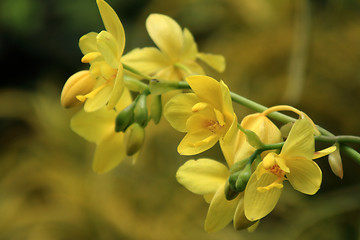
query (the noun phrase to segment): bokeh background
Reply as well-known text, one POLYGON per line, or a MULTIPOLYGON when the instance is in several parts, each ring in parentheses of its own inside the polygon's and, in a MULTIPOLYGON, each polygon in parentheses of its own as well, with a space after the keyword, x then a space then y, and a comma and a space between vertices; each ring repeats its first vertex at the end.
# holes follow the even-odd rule
MULTIPOLYGON (((148 126, 145 147, 136 165, 127 160, 109 174, 99 175, 92 172, 91 165, 94 147, 70 131, 69 120, 74 111, 62 109, 59 102, 61 89, 67 78, 76 71, 87 68, 80 60, 82 56, 77 44, 80 37, 87 32, 103 30, 103 26, 94 0, 0 0, 0 57, 1 65, 0 112, 0 239, 58 240, 75 239, 260 239, 360 239, 360 166, 343 155, 344 177, 343 181, 332 174, 326 158, 317 160, 323 172, 322 189, 315 196, 304 196, 287 185, 279 203, 273 212, 263 220, 255 233, 233 230, 231 225, 218 233, 208 234, 202 229, 208 206, 201 197, 189 192, 175 181, 175 171, 187 159, 176 154, 176 147, 182 137, 163 120, 158 126, 148 126)), ((134 48, 153 45, 145 30, 144 22, 148 15, 155 12, 169 15, 194 34, 200 51, 223 54, 227 61, 227 68, 224 74, 217 74, 209 69, 209 74, 225 81, 231 90, 268 106, 279 104, 291 104, 307 113, 318 124, 337 134, 360 135, 360 2, 356 0, 296 0, 292 1, 242 0, 108 0, 123 22, 126 33, 126 52, 134 48)), ((201 155, 221 160, 222 156, 217 147, 201 155)), ((236 110, 239 117, 252 112, 236 104, 236 110)))

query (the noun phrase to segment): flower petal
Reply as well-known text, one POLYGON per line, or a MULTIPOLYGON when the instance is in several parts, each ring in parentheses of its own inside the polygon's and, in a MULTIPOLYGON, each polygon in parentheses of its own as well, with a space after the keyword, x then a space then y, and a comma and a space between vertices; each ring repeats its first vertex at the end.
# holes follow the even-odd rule
MULTIPOLYGON (((269 185, 274 182, 278 177, 270 173, 266 173, 262 174, 258 181, 255 172, 250 178, 245 190, 244 203, 245 217, 251 221, 255 221, 261 219, 267 215, 273 210, 277 203, 280 197, 282 190, 276 187, 266 191, 258 191, 258 187, 265 187, 269 185)), ((262 166, 259 164, 258 168, 262 166)))
POLYGON ((106 30, 112 34, 116 40, 117 44, 118 44, 119 56, 121 56, 123 52, 125 45, 125 34, 124 29, 121 22, 116 13, 109 4, 108 4, 103 0, 97 0, 97 4, 106 30))
POLYGON ((239 140, 238 134, 239 136, 240 132, 240 131, 237 127, 237 118, 235 114, 234 115, 233 121, 230 127, 222 139, 221 137, 219 143, 220 143, 221 149, 229 167, 231 167, 234 162, 235 157, 235 153, 236 153, 239 140))
POLYGON ((153 74, 161 69, 166 67, 170 65, 170 64, 161 52, 156 48, 151 47, 147 47, 141 49, 137 48, 131 51, 122 57, 121 60, 123 63, 128 65, 146 74, 153 74))
POLYGON ((193 61, 185 61, 180 63, 184 65, 184 66, 190 70, 190 74, 189 72, 185 72, 184 70, 180 69, 178 69, 183 71, 182 78, 189 76, 190 75, 195 75, 193 74, 200 75, 205 75, 205 73, 202 67, 197 63, 193 61))
POLYGON ((230 95, 230 91, 227 85, 221 80, 220 83, 220 87, 222 95, 222 111, 231 115, 234 113, 231 96, 230 95))
POLYGON ((337 148, 334 144, 334 146, 329 147, 325 149, 315 152, 312 158, 313 159, 317 159, 330 154, 336 151, 337 149, 338 151, 338 146, 337 148))
POLYGON ((105 173, 111 170, 119 164, 126 156, 125 152, 124 135, 122 132, 116 133, 113 131, 100 141, 96 149, 93 164, 93 170, 100 174, 105 173))
POLYGON ((124 90, 122 94, 120 99, 115 107, 115 108, 118 113, 129 105, 133 102, 131 94, 129 90, 130 89, 124 88, 124 90))
MULTIPOLYGON (((247 116, 242 120, 241 125, 244 129, 250 130, 256 133, 261 141, 265 144, 271 144, 281 142, 282 140, 281 132, 280 131, 275 124, 266 117, 259 113, 255 113, 247 116)), ((251 155, 255 150, 247 141, 245 135, 241 132, 239 136, 239 141, 234 162, 243 160, 251 155)))
POLYGON ((319 189, 321 184, 322 178, 322 173, 320 168, 315 162, 311 160, 307 160, 296 158, 292 158, 290 159, 286 159, 287 166, 290 168, 290 173, 286 174, 287 177, 292 186, 297 190, 303 193, 311 195, 315 194, 319 189))
POLYGON ((197 56, 200 59, 214 69, 220 73, 224 71, 225 69, 226 63, 225 65, 225 60, 224 56, 220 55, 210 54, 202 53, 198 53, 197 56))
POLYGON ((151 14, 146 21, 146 27, 149 34, 151 38, 155 43, 167 57, 172 60, 176 61, 180 55, 183 45, 183 36, 182 31, 179 25, 171 18, 165 15, 159 14, 151 14))
POLYGON ((196 132, 191 132, 187 133, 180 143, 177 149, 180 155, 194 155, 205 151, 209 149, 215 145, 219 139, 219 136, 215 134, 208 130, 200 130, 196 132))
POLYGON ((183 31, 183 36, 184 40, 182 52, 181 57, 181 59, 191 60, 194 61, 197 55, 198 51, 197 46, 194 40, 193 36, 190 31, 186 28, 183 31))
POLYGON ((186 78, 186 80, 189 84, 191 88, 200 100, 212 104, 216 109, 221 110, 222 110, 223 100, 222 90, 219 82, 216 80, 210 77, 201 75, 196 75, 198 76, 190 76, 186 78))
POLYGON ((210 204, 205 222, 205 230, 208 232, 215 232, 220 230, 230 223, 233 218, 235 210, 238 204, 238 197, 230 201, 228 201, 225 197, 224 190, 225 182, 216 192, 210 204))
POLYGON ((79 45, 81 52, 85 55, 91 52, 96 52, 98 51, 97 47, 96 38, 98 34, 94 32, 89 32, 91 33, 86 34, 81 37, 79 41, 79 45))
POLYGON ((124 90, 125 85, 123 79, 123 66, 121 62, 119 62, 118 70, 116 76, 115 81, 111 94, 108 104, 108 109, 111 109, 115 107, 121 97, 124 90))
POLYGON ((225 182, 226 182, 229 175, 229 171, 228 168, 219 162, 209 159, 204 158, 196 160, 189 160, 177 170, 176 177, 177 181, 184 186, 190 191, 196 194, 205 195, 215 193, 220 186, 225 182))
POLYGON ((103 108, 98 111, 94 112, 86 112, 83 110, 81 110, 72 117, 70 125, 72 130, 79 135, 89 141, 97 143, 106 135, 110 132, 114 131, 114 122, 116 115, 116 111, 109 111, 105 109, 107 108, 103 108))
POLYGON ((280 156, 285 158, 296 157, 301 157, 305 159, 312 159, 315 149, 314 133, 314 129, 311 123, 306 119, 300 119, 295 122, 283 147, 281 151, 280 156))
POLYGON ((112 90, 111 86, 106 86, 93 97, 87 99, 84 105, 84 110, 87 112, 92 112, 96 111, 105 106, 108 101, 112 90))
POLYGON ((198 101, 198 99, 195 94, 191 93, 188 93, 184 94, 178 94, 171 98, 166 104, 164 108, 164 115, 167 120, 171 125, 174 128, 178 131, 182 132, 186 132, 187 131, 186 126, 187 119, 193 114, 192 109, 192 108, 198 101))
POLYGON ((244 192, 243 192, 239 194, 238 199, 239 199, 238 203, 233 220, 233 224, 235 229, 237 230, 241 230, 249 227, 256 223, 256 222, 249 221, 245 216, 244 209, 244 192))
POLYGON ((117 44, 115 39, 112 35, 112 34, 106 31, 101 31, 98 35, 96 39, 97 39, 97 47, 98 49, 101 53, 106 63, 110 66, 115 69, 119 66, 118 65, 120 58, 117 44))

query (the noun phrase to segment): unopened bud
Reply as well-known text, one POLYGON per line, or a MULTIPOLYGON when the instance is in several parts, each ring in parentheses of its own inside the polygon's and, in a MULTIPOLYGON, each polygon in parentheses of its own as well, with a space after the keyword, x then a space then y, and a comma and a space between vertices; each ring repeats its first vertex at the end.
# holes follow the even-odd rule
POLYGON ((75 97, 79 95, 84 95, 92 91, 96 81, 96 79, 91 76, 88 70, 83 70, 85 71, 80 71, 72 75, 66 82, 63 88, 61 95, 61 105, 66 108, 70 108, 75 106, 81 104, 81 101, 80 101, 75 97))
POLYGON ((144 142, 145 137, 145 133, 144 128, 137 123, 134 123, 128 127, 125 132, 125 136, 126 152, 127 155, 130 156, 134 155, 135 153, 139 151, 142 146, 144 142))
POLYGON ((231 184, 230 184, 228 180, 225 185, 225 196, 228 201, 232 200, 236 198, 238 196, 239 192, 238 192, 234 189, 233 189, 231 184))
POLYGON ((141 126, 145 126, 147 123, 148 117, 147 104, 146 100, 146 96, 145 94, 141 94, 138 99, 134 109, 134 121, 141 125, 141 126))
POLYGON ((161 95, 154 95, 152 100, 151 107, 151 117, 155 124, 158 124, 161 118, 162 114, 162 110, 161 95))
POLYGON ((235 186, 236 190, 240 192, 243 192, 245 190, 247 183, 249 180, 251 176, 251 171, 249 171, 250 169, 247 171, 242 171, 239 175, 236 181, 235 186))
POLYGON ((333 152, 329 154, 328 158, 329 164, 333 173, 337 176, 342 179, 343 177, 343 170, 342 161, 339 149, 340 149, 338 143, 336 146, 336 150, 333 152))
POLYGON ((245 189, 248 181, 249 181, 251 174, 251 164, 247 164, 243 169, 232 174, 230 176, 228 180, 230 186, 233 191, 238 192, 243 192, 245 189))
POLYGON ((133 113, 135 105, 133 101, 132 103, 121 111, 117 116, 115 122, 115 130, 116 132, 125 131, 127 128, 131 123, 133 119, 133 113))

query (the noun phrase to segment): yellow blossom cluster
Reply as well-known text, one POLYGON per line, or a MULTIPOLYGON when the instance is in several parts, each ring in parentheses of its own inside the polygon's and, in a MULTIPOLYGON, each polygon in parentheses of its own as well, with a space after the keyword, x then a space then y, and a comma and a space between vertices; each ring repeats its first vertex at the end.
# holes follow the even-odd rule
MULTIPOLYGON (((64 86, 61 98, 62 105, 67 108, 81 106, 71 120, 71 129, 87 140, 97 145, 92 168, 98 173, 105 173, 113 169, 127 156, 137 157, 144 141, 147 124, 152 120, 156 124, 163 115, 173 128, 180 132, 186 133, 177 148, 179 154, 190 156, 204 152, 219 142, 226 164, 207 158, 186 161, 178 170, 176 176, 177 181, 192 192, 203 196, 210 205, 205 219, 205 231, 212 232, 220 230, 232 221, 235 229, 254 229, 259 221, 274 209, 283 190, 283 181, 288 181, 295 190, 311 195, 319 190, 322 180, 322 172, 314 159, 339 151, 335 146, 319 151, 315 151, 315 137, 320 134, 317 127, 306 114, 290 106, 278 106, 240 118, 234 113, 232 94, 226 84, 207 75, 197 60, 201 61, 219 72, 225 70, 225 61, 223 56, 199 52, 193 36, 187 28, 183 29, 170 17, 160 14, 151 14, 146 21, 146 29, 157 47, 136 48, 124 55, 125 41, 125 31, 115 11, 103 0, 96 0, 106 30, 97 33, 91 32, 80 38, 79 45, 84 56, 81 61, 89 64, 89 69, 78 72, 71 76, 64 86), (278 127, 268 116, 276 111, 292 111, 300 116, 292 122, 288 134, 283 134, 278 127), (164 100, 162 95, 171 90, 178 90, 164 100)), ((331 155, 336 167, 342 162, 331 155)), ((336 174, 342 174, 342 167, 337 167, 336 174)))

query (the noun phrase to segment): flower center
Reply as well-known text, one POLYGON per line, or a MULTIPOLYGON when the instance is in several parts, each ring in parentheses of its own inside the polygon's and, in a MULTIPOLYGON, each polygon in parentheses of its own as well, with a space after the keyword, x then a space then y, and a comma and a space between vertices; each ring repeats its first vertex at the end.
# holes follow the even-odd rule
POLYGON ((280 165, 274 164, 273 166, 268 169, 267 170, 269 171, 280 178, 284 178, 285 174, 285 172, 278 166, 280 165))
POLYGON ((215 133, 222 127, 219 123, 218 121, 214 120, 207 120, 203 122, 203 127, 209 130, 214 133, 215 133))

